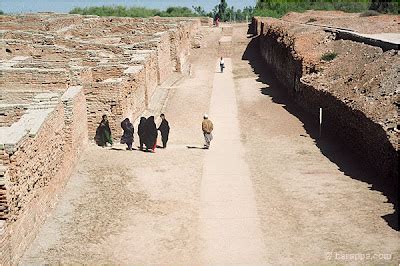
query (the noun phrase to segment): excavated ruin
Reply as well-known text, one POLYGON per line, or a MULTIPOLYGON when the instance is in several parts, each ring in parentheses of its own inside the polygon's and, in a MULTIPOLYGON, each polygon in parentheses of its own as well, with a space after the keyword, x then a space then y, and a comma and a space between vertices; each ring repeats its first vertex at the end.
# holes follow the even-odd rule
MULTIPOLYGON (((362 23, 370 24, 376 22, 378 18, 362 18, 357 15, 342 13, 335 17, 323 12, 307 12, 303 14, 290 14, 282 19, 262 18, 254 18, 251 27, 258 41, 260 54, 268 65, 274 70, 277 78, 287 89, 289 94, 297 104, 313 116, 317 128, 321 107, 323 114, 322 129, 323 133, 337 139, 355 152, 358 158, 374 170, 378 179, 372 182, 382 183, 395 192, 398 188, 398 106, 400 58, 398 48, 388 50, 382 47, 365 44, 362 40, 354 41, 340 39, 330 26, 356 25, 357 30, 362 23), (331 58, 325 59, 325 55, 331 55, 331 58), (323 23, 329 26, 322 26, 317 23, 323 23)), ((376 25, 375 31, 370 28, 368 32, 373 33, 378 32, 382 27, 386 32, 395 31, 398 24, 398 16, 387 16, 379 19, 380 23, 376 25)))
POLYGON ((178 73, 187 73, 190 67, 188 59, 192 47, 199 47, 201 39, 199 27, 210 23, 209 19, 152 18, 148 19, 87 16, 45 13, 19 16, 0 16, 0 202, 0 265, 8 265, 17 261, 36 234, 69 177, 81 152, 89 141, 93 139, 98 124, 103 114, 108 114, 111 130, 116 130, 123 119, 127 117, 133 121, 146 109, 157 86, 171 79, 177 78, 178 73))

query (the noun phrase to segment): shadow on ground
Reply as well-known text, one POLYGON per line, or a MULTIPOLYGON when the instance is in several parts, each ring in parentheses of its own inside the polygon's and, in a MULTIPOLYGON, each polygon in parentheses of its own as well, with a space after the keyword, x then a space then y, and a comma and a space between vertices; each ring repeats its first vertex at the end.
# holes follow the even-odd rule
POLYGON ((379 174, 375 173, 370 167, 358 159, 356 155, 342 144, 338 138, 324 134, 320 139, 319 134, 319 122, 317 121, 292 101, 287 92, 274 76, 273 71, 266 71, 266 64, 259 52, 259 46, 258 37, 253 37, 250 35, 251 40, 242 56, 242 60, 247 60, 253 69, 254 73, 258 75, 257 81, 267 85, 266 87, 261 89, 260 93, 270 96, 273 102, 280 104, 291 114, 295 116, 302 122, 305 129, 320 150, 322 154, 338 166, 343 173, 351 178, 365 182, 371 185, 369 189, 379 191, 387 197, 389 202, 393 204, 396 212, 382 216, 389 226, 395 230, 399 231, 398 214, 399 216, 398 203, 398 194, 393 187, 383 182, 384 178, 378 178, 379 174))
POLYGON ((200 146, 188 146, 190 145, 186 146, 188 149, 202 149, 203 150, 207 148, 200 146))

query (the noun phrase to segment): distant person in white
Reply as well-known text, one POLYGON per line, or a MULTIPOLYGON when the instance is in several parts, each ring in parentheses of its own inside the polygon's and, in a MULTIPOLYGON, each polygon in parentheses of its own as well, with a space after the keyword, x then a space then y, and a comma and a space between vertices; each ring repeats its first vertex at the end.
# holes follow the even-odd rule
POLYGON ((220 61, 220 65, 221 73, 223 73, 223 70, 225 67, 223 58, 221 57, 220 61))

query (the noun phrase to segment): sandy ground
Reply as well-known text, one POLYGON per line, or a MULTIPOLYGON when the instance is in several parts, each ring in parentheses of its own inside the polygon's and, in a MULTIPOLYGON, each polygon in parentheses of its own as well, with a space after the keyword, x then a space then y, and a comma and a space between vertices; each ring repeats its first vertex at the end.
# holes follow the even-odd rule
POLYGON ((362 263, 373 264, 380 263, 398 265, 400 258, 400 234, 389 226, 381 217, 394 212, 392 204, 386 202, 387 198, 377 191, 370 190, 370 185, 357 180, 361 177, 370 175, 358 165, 346 150, 328 140, 317 141, 309 136, 316 135, 317 123, 309 123, 309 118, 289 102, 285 93, 271 73, 264 67, 262 75, 255 74, 249 63, 259 72, 260 57, 251 49, 245 50, 249 40, 245 38, 245 28, 234 30, 235 51, 233 61, 242 135, 242 141, 247 149, 246 158, 249 164, 267 249, 267 261, 271 264, 306 264, 311 265, 322 264, 362 263))
POLYGON ((392 33, 394 38, 399 32, 400 15, 382 14, 378 16, 363 16, 359 13, 349 13, 341 11, 321 11, 309 10, 303 13, 291 12, 282 17, 283 20, 302 23, 307 23, 342 28, 366 34, 373 34, 392 33))
MULTIPOLYGON (((234 29, 234 55, 232 59, 232 75, 219 82, 221 91, 233 79, 235 86, 227 99, 220 95, 214 104, 210 102, 215 77, 222 74, 216 73, 217 47, 220 29, 212 29, 206 37, 206 46, 194 51, 192 57, 192 75, 175 84, 165 111, 172 129, 168 148, 152 154, 137 151, 127 152, 120 146, 104 149, 91 145, 84 154, 66 188, 63 197, 22 259, 20 264, 152 264, 185 265, 220 263, 226 265, 229 260, 220 260, 234 252, 230 241, 257 255, 263 260, 256 263, 275 264, 319 264, 366 263, 399 264, 400 234, 389 226, 382 217, 393 212, 393 207, 380 192, 371 190, 368 184, 357 180, 357 176, 367 174, 353 162, 350 154, 328 142, 320 144, 310 137, 308 129, 299 118, 301 114, 287 102, 283 91, 266 70, 261 77, 252 70, 258 62, 253 50, 246 48, 250 40, 246 38, 246 25, 234 29), (235 223, 217 220, 215 229, 208 226, 204 215, 213 212, 204 203, 207 190, 205 180, 212 181, 209 174, 212 169, 224 171, 211 177, 221 186, 230 183, 225 175, 230 170, 239 171, 239 175, 233 176, 231 186, 223 187, 226 192, 220 191, 221 197, 231 200, 237 195, 247 195, 247 205, 238 205, 239 212, 230 212, 230 220, 243 217, 243 212, 251 215, 255 222, 239 229, 259 238, 261 243, 249 245, 244 241, 236 241, 235 236, 227 233, 238 227, 235 223), (215 110, 216 106, 229 121, 224 121, 216 117, 214 140, 210 150, 202 150, 203 138, 200 127, 203 113, 215 110), (229 252, 218 246, 213 249, 222 251, 213 253, 211 238, 223 238, 230 239, 225 245, 229 252), (231 147, 222 141, 236 135, 231 147), (225 151, 227 164, 220 164, 225 151), (224 112, 223 103, 229 106, 224 112), (226 129, 235 130, 231 135, 226 129)), ((232 206, 225 202, 217 208, 232 206)), ((246 265, 255 261, 240 261, 246 265)))

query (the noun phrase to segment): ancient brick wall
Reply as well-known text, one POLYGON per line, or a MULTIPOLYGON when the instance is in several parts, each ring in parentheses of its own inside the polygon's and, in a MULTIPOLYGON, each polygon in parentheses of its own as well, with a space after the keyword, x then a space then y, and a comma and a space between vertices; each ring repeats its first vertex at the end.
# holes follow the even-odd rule
POLYGON ((64 69, 49 69, 35 68, 13 67, 5 67, 1 68, 2 72, 0 90, 0 101, 4 103, 13 103, 16 99, 20 103, 29 103, 37 93, 53 91, 64 92, 69 84, 69 73, 64 69))
MULTIPOLYGON (((378 175, 379 182, 383 181, 389 186, 398 188, 398 161, 397 156, 398 148, 390 131, 383 127, 384 121, 377 123, 378 118, 374 118, 355 105, 350 105, 346 98, 342 98, 314 83, 306 82, 304 78, 313 77, 316 71, 317 66, 304 58, 305 52, 296 46, 299 38, 292 34, 299 34, 303 29, 296 28, 292 25, 282 25, 285 22, 279 22, 281 25, 274 25, 274 21, 255 18, 251 26, 258 35, 257 40, 259 44, 260 54, 267 64, 272 67, 278 80, 288 91, 295 102, 315 118, 315 126, 318 127, 319 108, 323 108, 323 132, 332 136, 339 140, 352 150, 359 158, 374 169, 378 175)), ((323 43, 325 33, 321 33, 318 37, 310 38, 309 42, 323 43)), ((372 58, 378 58, 383 55, 378 53, 372 58)), ((344 76, 349 74, 344 71, 344 76)))
MULTIPOLYGON (((85 148, 88 141, 87 109, 86 99, 82 86, 76 86, 74 87, 70 87, 67 91, 62 97, 61 100, 64 106, 65 140, 67 144, 68 152, 74 161, 85 148)), ((71 170, 72 170, 73 165, 72 163, 71 170)))
POLYGON ((296 85, 299 81, 302 74, 302 61, 300 57, 298 57, 295 51, 293 41, 287 34, 270 27, 264 28, 263 27, 263 32, 259 40, 260 50, 260 54, 267 64, 273 66, 276 75, 281 83, 287 88, 289 93, 293 93, 296 89, 296 85))
POLYGON ((11 249, 10 245, 9 232, 5 226, 6 226, 4 221, 0 220, 0 265, 10 265, 11 263, 11 249))
POLYGON ((159 41, 156 49, 157 53, 157 65, 158 63, 157 69, 158 73, 157 75, 159 85, 169 78, 172 72, 171 51, 170 52, 171 46, 171 44, 169 40, 169 36, 167 32, 164 32, 157 35, 159 39, 159 41))
POLYGON ((40 226, 57 200, 80 154, 89 140, 93 139, 97 127, 103 114, 108 114, 114 140, 119 140, 121 133, 120 122, 127 117, 133 120, 143 113, 157 86, 168 79, 173 71, 184 72, 188 70, 191 41, 198 31, 201 24, 200 19, 182 18, 154 18, 146 19, 47 14, 16 16, 0 16, 0 113, 0 264, 16 263, 26 247, 34 238, 40 226))
POLYGON ((213 26, 213 18, 207 17, 202 17, 200 18, 201 26, 209 26, 209 27, 213 26))
POLYGON ((110 126, 113 133, 113 138, 118 138, 120 130, 120 122, 126 117, 133 119, 137 117, 146 107, 148 98, 146 84, 146 73, 143 66, 132 66, 125 70, 123 78, 110 78, 100 82, 94 82, 83 84, 88 108, 88 117, 89 137, 93 139, 97 127, 101 120, 102 114, 107 114, 109 118, 110 126))
POLYGON ((13 144, 8 144, 11 135, 2 138, 2 149, 1 164, 4 174, 0 181, 4 180, 5 187, 0 188, 6 196, 6 201, 0 201, 0 208, 7 208, 0 216, 0 220, 6 218, 8 238, 4 243, 10 247, 13 260, 20 257, 28 244, 33 240, 40 226, 55 203, 61 190, 71 173, 79 155, 87 143, 86 101, 81 87, 71 87, 63 96, 59 102, 56 98, 51 101, 39 101, 31 106, 26 115, 31 117, 20 122, 22 129, 19 125, 7 130, 12 134, 21 134, 21 138, 15 140, 13 144), (26 121, 33 121, 30 126, 26 121))
POLYGON ((174 70, 181 73, 186 73, 189 68, 188 58, 190 54, 191 43, 191 39, 193 36, 194 32, 191 32, 190 25, 184 23, 180 23, 176 28, 169 30, 170 35, 171 49, 171 57, 174 62, 174 70))
POLYGON ((20 117, 24 114, 26 107, 23 105, 14 105, 10 104, 12 105, 0 105, 0 127, 6 127, 10 126, 14 123, 19 120, 20 117))

